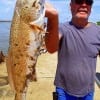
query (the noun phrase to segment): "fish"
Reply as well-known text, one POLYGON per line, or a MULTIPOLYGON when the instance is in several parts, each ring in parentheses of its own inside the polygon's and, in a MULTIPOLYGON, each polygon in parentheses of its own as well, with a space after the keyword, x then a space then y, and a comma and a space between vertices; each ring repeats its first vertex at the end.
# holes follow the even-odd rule
POLYGON ((13 100, 26 100, 26 96, 28 85, 30 81, 37 81, 36 73, 36 69, 35 68, 40 51, 40 49, 42 45, 44 40, 43 39, 43 34, 47 33, 44 27, 45 19, 45 0, 17 0, 15 6, 14 12, 11 24, 10 30, 9 45, 7 54, 6 63, 8 75, 9 83, 12 89, 15 93, 15 99, 13 100))

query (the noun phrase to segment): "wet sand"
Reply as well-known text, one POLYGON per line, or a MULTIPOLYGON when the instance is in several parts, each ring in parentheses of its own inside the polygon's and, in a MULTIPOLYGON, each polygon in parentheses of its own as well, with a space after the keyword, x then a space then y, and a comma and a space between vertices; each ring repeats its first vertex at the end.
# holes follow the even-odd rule
MULTIPOLYGON (((57 53, 52 54, 46 53, 47 54, 43 54, 39 56, 36 67, 37 73, 37 77, 38 81, 36 82, 30 82, 27 94, 26 96, 27 100, 53 100, 52 97, 52 92, 54 91, 54 87, 53 83, 56 69, 57 59, 57 53)), ((0 66, 0 100, 14 100, 14 94, 9 85, 8 80, 6 67, 5 63, 2 63, 0 66)), ((99 89, 97 85, 95 85, 96 89, 95 90, 95 99, 93 100, 100 100, 100 87, 99 89)), ((97 71, 100 72, 100 60, 98 57, 97 67, 97 71)))

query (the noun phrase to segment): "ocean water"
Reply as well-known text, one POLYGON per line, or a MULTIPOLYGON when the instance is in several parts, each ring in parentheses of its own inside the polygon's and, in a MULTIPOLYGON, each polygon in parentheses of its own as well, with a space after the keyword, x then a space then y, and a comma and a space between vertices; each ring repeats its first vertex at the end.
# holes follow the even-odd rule
MULTIPOLYGON (((47 0, 47 2, 49 2, 58 10, 59 14, 59 20, 60 22, 69 21, 71 17, 70 8, 69 4, 70 0, 47 0)), ((9 44, 9 40, 10 28, 11 22, 0 22, 0 50, 2 50, 6 55, 8 48, 9 44)), ((100 0, 95 0, 95 2, 92 9, 92 13, 90 17, 90 21, 91 21, 95 22, 100 21, 100 14, 99 11, 100 7, 99 3, 100 5, 100 0)))
POLYGON ((6 55, 9 43, 9 39, 10 29, 11 22, 0 22, 0 50, 2 50, 6 55))

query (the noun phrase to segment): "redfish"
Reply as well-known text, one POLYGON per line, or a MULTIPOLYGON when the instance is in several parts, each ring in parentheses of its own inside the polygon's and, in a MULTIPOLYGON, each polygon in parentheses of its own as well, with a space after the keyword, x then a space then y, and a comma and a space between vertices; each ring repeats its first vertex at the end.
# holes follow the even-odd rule
POLYGON ((17 0, 16 3, 16 4, 13 17, 12 20, 10 31, 10 38, 8 52, 8 56, 6 62, 8 74, 9 81, 10 85, 15 92, 15 100, 25 100, 25 96, 27 91, 28 86, 28 82, 32 81, 32 80, 36 81, 36 72, 35 67, 37 60, 37 59, 39 55, 39 51, 43 42, 43 39, 42 34, 45 34, 44 23, 45 9, 44 4, 45 6, 45 1, 43 0, 17 0))

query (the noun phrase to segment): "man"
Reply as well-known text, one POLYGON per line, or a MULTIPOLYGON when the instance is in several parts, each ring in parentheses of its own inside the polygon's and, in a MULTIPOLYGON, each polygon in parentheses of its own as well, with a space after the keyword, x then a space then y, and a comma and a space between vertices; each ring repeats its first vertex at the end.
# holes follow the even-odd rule
POLYGON ((58 51, 58 61, 56 74, 54 83, 56 87, 56 91, 58 95, 58 100, 93 100, 94 94, 94 83, 95 79, 96 65, 97 55, 99 54, 100 48, 100 27, 95 24, 88 21, 89 16, 91 12, 91 9, 93 4, 93 0, 71 0, 70 5, 71 12, 72 14, 72 18, 70 22, 66 22, 59 25, 58 17, 58 13, 51 5, 47 4, 46 5, 46 17, 48 17, 47 31, 50 33, 46 34, 45 41, 48 52, 52 53, 56 51, 58 51))

